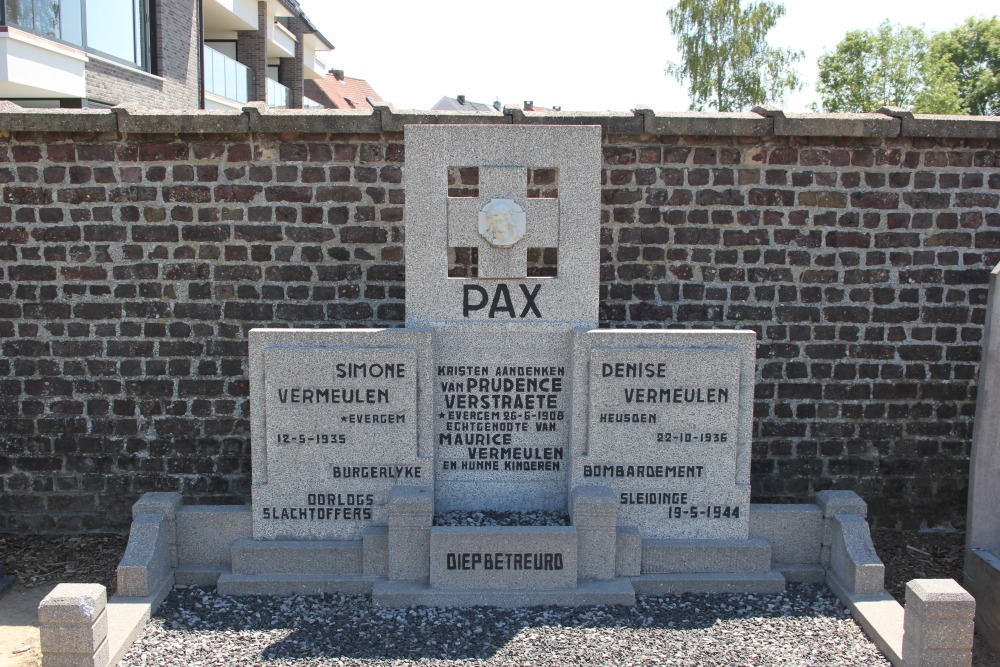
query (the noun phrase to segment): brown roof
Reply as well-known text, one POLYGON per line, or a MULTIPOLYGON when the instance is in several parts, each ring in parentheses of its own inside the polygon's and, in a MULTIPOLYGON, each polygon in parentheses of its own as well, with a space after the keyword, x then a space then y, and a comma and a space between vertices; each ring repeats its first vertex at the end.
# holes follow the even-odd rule
POLYGON ((324 79, 305 79, 304 84, 304 95, 328 108, 345 109, 374 108, 368 100, 378 103, 383 103, 382 99, 365 80, 344 76, 342 71, 336 70, 328 73, 324 79))

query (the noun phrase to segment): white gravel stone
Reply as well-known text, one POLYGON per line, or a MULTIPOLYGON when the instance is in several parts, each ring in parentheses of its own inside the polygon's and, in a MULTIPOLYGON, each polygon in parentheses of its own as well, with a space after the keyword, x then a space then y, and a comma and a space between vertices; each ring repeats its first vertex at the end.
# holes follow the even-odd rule
POLYGON ((271 667, 315 665, 371 666, 382 665, 528 665, 535 667, 578 665, 655 665, 798 666, 819 665, 860 667, 889 665, 827 588, 797 583, 778 595, 686 595, 640 598, 636 607, 606 607, 498 609, 480 607, 387 609, 374 607, 364 596, 226 597, 207 589, 191 588, 174 591, 120 663, 124 667, 175 664, 227 667, 234 665, 267 665, 271 667))

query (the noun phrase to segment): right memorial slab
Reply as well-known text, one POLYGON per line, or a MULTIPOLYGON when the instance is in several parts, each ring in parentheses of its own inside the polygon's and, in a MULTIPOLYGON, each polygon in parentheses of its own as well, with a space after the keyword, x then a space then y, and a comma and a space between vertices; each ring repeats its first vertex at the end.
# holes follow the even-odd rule
POLYGON ((755 348, 756 334, 752 331, 710 331, 688 330, 628 331, 592 330, 577 332, 574 339, 574 444, 573 485, 598 485, 612 489, 619 504, 619 526, 636 528, 643 539, 747 539, 749 530, 750 469, 755 348))

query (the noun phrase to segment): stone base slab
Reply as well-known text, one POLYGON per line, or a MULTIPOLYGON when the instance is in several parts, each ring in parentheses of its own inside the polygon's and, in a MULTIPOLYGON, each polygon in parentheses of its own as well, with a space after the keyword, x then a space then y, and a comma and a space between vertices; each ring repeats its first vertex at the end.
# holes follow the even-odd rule
POLYGON ((676 573, 765 573, 771 570, 771 546, 766 540, 758 538, 744 539, 644 539, 642 543, 642 557, 641 574, 676 573))
POLYGON ((217 566, 191 567, 185 567, 179 566, 175 571, 175 582, 177 586, 186 586, 215 587, 224 569, 217 566))
POLYGON ((822 565, 818 564, 791 564, 775 563, 772 568, 782 573, 787 583, 798 583, 821 584, 825 583, 826 572, 822 565))
POLYGON ((904 608, 885 590, 873 595, 858 595, 851 593, 841 581, 832 573, 828 573, 826 582, 830 589, 848 608, 865 633, 876 645, 894 667, 903 666, 902 655, 904 620, 904 608))
POLYGON ((362 575, 362 540, 264 540, 238 539, 232 543, 232 574, 256 575, 278 572, 292 575, 317 574, 362 575))
POLYGON ((109 665, 116 665, 143 631, 150 619, 162 601, 162 597, 158 595, 142 598, 120 596, 116 595, 109 599, 107 607, 108 625, 109 665))
POLYGON ((778 570, 761 573, 694 573, 646 574, 632 578, 632 584, 637 595, 660 595, 686 593, 732 593, 777 594, 784 590, 786 580, 778 570))
POLYGON ((149 596, 130 596, 118 594, 112 597, 113 600, 126 603, 134 601, 137 604, 149 604, 154 612, 170 593, 177 582, 175 577, 172 573, 162 579, 154 585, 152 592, 149 596))
POLYGON ((346 594, 371 594, 374 578, 357 575, 316 574, 264 575, 244 575, 225 572, 218 578, 217 589, 218 593, 224 595, 269 595, 282 596, 331 594, 335 593, 346 594))
POLYGON ((414 606, 454 607, 487 606, 508 608, 551 605, 556 606, 631 605, 636 603, 635 591, 627 578, 617 578, 610 581, 581 582, 576 588, 563 590, 543 590, 539 591, 519 590, 512 591, 477 589, 454 590, 432 589, 425 584, 414 582, 398 582, 382 580, 375 582, 372 593, 372 602, 379 606, 396 608, 414 606))

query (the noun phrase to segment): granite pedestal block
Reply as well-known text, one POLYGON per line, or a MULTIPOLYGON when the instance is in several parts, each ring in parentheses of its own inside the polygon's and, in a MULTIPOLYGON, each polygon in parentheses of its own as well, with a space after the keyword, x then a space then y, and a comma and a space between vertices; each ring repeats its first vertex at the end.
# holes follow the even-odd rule
POLYGON ((388 578, 393 581, 414 581, 425 582, 429 574, 429 566, 431 535, 431 528, 433 520, 433 492, 428 487, 395 487, 390 497, 387 537, 388 551, 388 578))
POLYGON ((907 584, 902 657, 906 667, 967 667, 971 664, 976 600, 953 580, 934 580, 924 579, 911 581, 907 584))
POLYGON ((578 557, 579 561, 578 576, 580 580, 611 580, 616 576, 617 556, 617 525, 618 503, 610 489, 594 486, 580 486, 573 489, 571 514, 573 526, 577 530, 578 542, 578 557))
POLYGON ((43 667, 105 667, 109 660, 107 598, 104 586, 93 584, 58 584, 41 602, 38 607, 40 642, 43 667))
POLYGON ((505 590, 510 591, 575 589, 577 584, 578 535, 574 527, 436 527, 431 530, 430 585, 434 590, 505 590))

